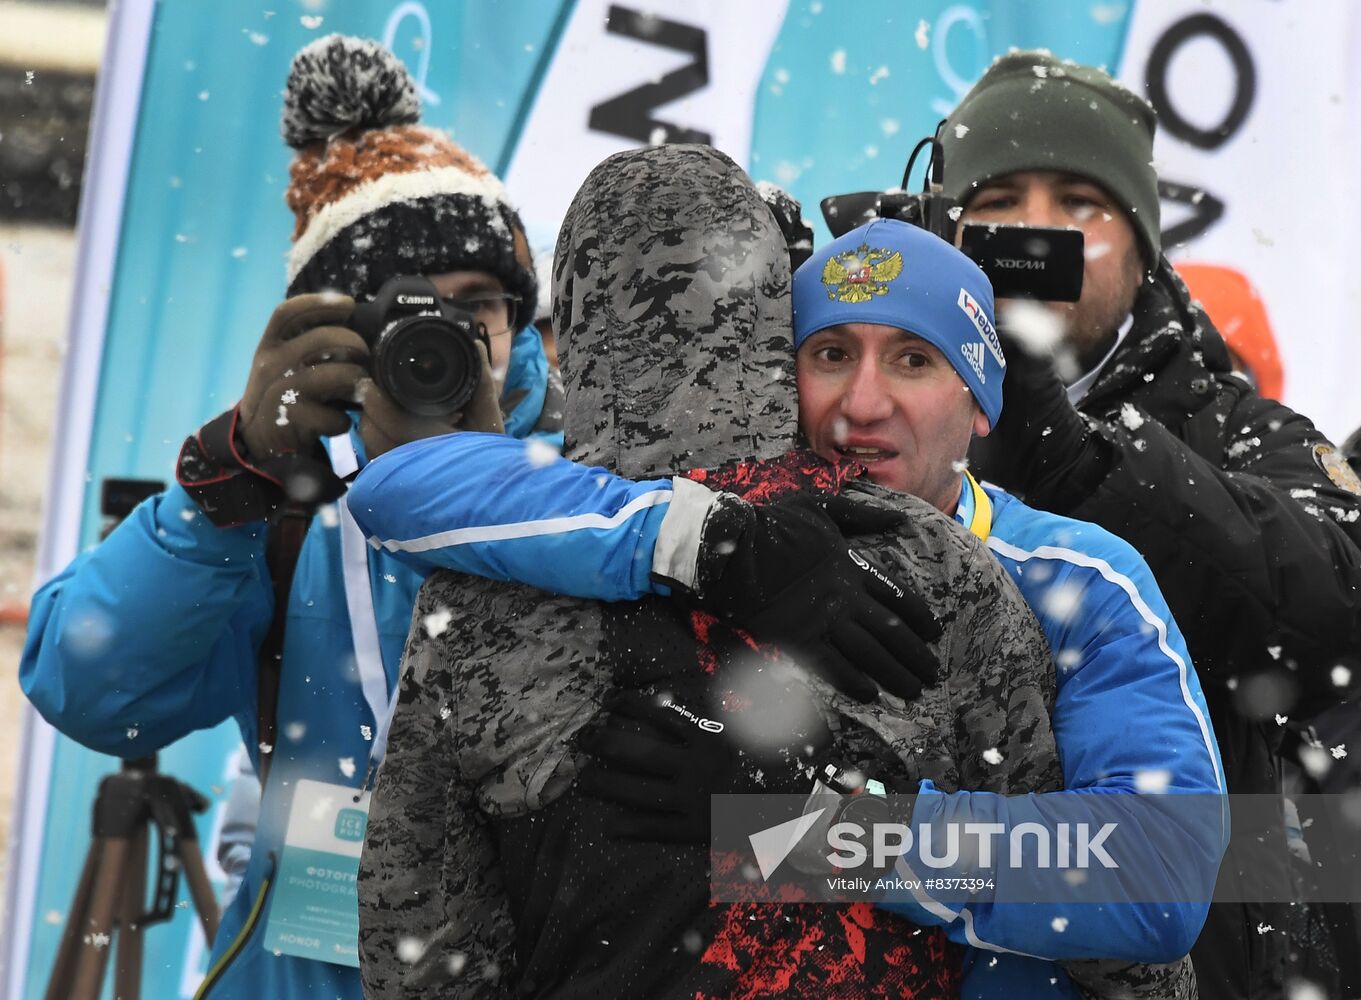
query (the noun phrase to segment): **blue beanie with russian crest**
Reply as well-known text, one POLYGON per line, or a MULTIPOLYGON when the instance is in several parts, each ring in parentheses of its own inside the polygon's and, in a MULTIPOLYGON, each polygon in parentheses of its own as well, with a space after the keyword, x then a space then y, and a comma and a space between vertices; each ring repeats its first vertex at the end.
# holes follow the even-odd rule
POLYGON ((897 220, 877 219, 848 233, 819 250, 798 269, 793 280, 793 317, 795 350, 815 332, 845 323, 879 324, 909 331, 938 348, 958 373, 994 428, 1002 409, 1002 384, 1007 364, 995 329, 993 291, 987 278, 972 260, 948 243, 918 227, 897 220))

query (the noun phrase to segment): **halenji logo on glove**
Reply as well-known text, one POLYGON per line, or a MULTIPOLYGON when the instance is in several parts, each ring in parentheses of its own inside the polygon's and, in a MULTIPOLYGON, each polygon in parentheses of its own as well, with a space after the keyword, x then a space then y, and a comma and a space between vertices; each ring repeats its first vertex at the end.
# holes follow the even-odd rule
POLYGON ((852 549, 847 549, 848 555, 857 566, 869 573, 892 591, 899 598, 903 597, 905 593, 903 589, 852 549))
POLYGON ((693 722, 701 729, 707 732, 716 733, 722 732, 725 727, 723 723, 706 718, 697 716, 688 709, 668 699, 663 702, 663 707, 669 708, 685 718, 693 722))

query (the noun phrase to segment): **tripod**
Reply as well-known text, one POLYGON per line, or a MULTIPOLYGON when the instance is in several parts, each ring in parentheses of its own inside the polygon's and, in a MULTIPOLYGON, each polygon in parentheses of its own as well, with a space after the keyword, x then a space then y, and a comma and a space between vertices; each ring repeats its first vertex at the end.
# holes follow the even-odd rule
POLYGON ((116 932, 115 1000, 139 1000, 144 928, 172 917, 181 869, 186 874, 190 895, 207 941, 211 946, 219 921, 218 907, 205 870, 192 815, 206 811, 209 802, 189 786, 157 772, 154 756, 124 762, 122 770, 103 779, 93 809, 93 838, 89 848, 45 996, 47 1000, 97 1000, 103 984, 108 956, 116 932), (144 910, 150 828, 154 824, 159 834, 156 886, 152 909, 144 910))

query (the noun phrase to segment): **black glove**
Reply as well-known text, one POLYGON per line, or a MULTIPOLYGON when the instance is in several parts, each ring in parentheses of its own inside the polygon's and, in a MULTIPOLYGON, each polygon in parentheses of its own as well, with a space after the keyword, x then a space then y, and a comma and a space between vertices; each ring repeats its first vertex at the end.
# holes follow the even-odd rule
POLYGON ((906 700, 937 680, 938 662, 926 643, 943 633, 921 596, 896 583, 850 549, 843 535, 880 534, 903 523, 902 513, 879 510, 839 496, 817 502, 806 496, 773 505, 727 504, 708 519, 700 546, 698 604, 761 641, 773 643, 845 694, 864 703, 878 699, 877 686, 906 700))
POLYGON ((996 426, 984 438, 975 438, 969 453, 970 466, 978 477, 989 480, 1039 506, 1058 511, 1069 509, 1092 492, 1109 470, 1112 453, 1109 445, 1072 405, 1049 357, 1032 353, 1020 340, 998 329, 1008 366, 1003 387, 1003 409, 996 426))
POLYGON ((786 768, 790 775, 816 763, 816 757, 831 743, 831 734, 819 714, 811 713, 804 732, 790 732, 788 745, 796 749, 792 757, 749 756, 735 745, 726 728, 714 733, 697 711, 685 716, 668 700, 637 692, 617 692, 606 705, 609 714, 579 737, 577 747, 594 758, 577 779, 582 793, 625 807, 620 816, 612 821, 611 834, 620 839, 680 843, 705 842, 710 838, 711 795, 764 790, 770 786, 759 783, 754 776, 758 770, 769 779, 773 769, 786 768))

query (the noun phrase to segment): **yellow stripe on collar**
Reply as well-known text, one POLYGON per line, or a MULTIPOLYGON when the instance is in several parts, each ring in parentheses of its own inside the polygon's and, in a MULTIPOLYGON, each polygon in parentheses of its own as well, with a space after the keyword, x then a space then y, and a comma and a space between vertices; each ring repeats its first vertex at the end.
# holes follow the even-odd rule
POLYGON ((972 517, 967 526, 971 532, 984 541, 989 537, 992 525, 992 505, 986 493, 970 473, 965 471, 964 475, 973 500, 972 517))

